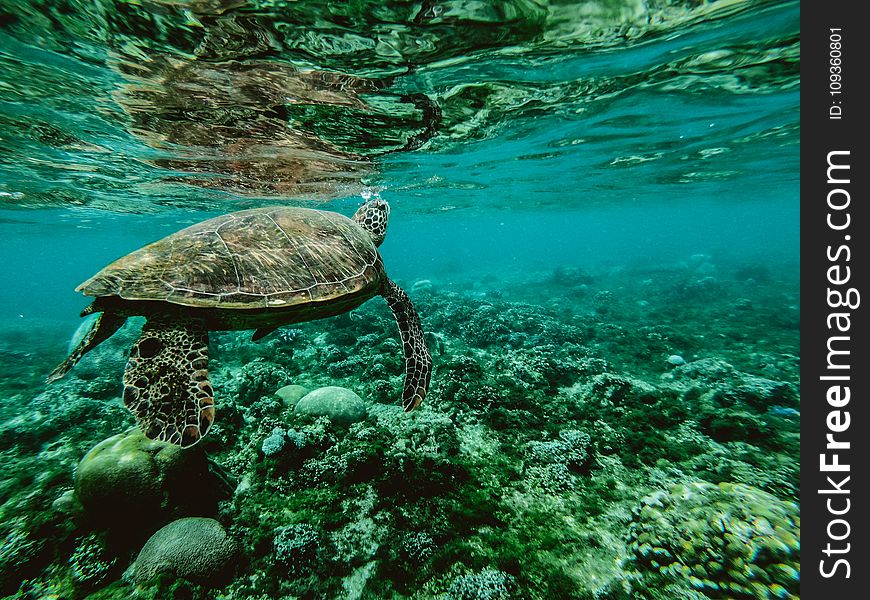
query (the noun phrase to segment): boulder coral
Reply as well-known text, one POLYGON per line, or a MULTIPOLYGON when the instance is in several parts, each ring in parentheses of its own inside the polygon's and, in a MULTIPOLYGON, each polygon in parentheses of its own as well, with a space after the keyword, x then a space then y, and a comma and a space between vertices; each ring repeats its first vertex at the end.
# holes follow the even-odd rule
POLYGON ((629 545, 634 567, 652 582, 663 579, 669 583, 685 584, 711 598, 799 598, 800 528, 799 507, 795 503, 782 500, 749 485, 725 483, 715 484, 700 481, 675 485, 668 490, 660 490, 644 498, 634 517, 629 533, 629 545))
POLYGON ((295 408, 295 412, 315 416, 326 416, 333 422, 347 425, 365 419, 367 411, 365 403, 355 392, 338 386, 327 386, 311 391, 297 402, 295 408))
POLYGON ((161 574, 167 574, 205 586, 218 586, 227 582, 233 577, 231 566, 238 551, 237 545, 218 521, 208 518, 188 517, 173 521, 156 532, 145 544, 131 568, 131 574, 134 581, 142 584, 161 574))
POLYGON ((206 455, 198 450, 184 451, 178 446, 147 438, 138 429, 113 436, 99 443, 86 454, 77 466, 75 477, 75 494, 87 513, 93 518, 109 525, 123 525, 132 522, 144 524, 196 507, 200 511, 213 502, 219 486, 212 480, 206 455))

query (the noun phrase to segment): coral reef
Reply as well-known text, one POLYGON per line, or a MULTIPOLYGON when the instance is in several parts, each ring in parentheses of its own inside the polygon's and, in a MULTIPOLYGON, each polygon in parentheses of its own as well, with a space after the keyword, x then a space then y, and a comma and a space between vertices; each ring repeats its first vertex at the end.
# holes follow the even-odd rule
POLYGON ((311 391, 300 385, 291 384, 282 387, 274 392, 282 401, 285 407, 294 407, 299 400, 311 391))
POLYGON ((75 474, 75 488, 76 496, 92 520, 114 527, 127 527, 131 522, 131 515, 136 515, 135 521, 138 525, 157 522, 162 518, 187 511, 209 511, 209 505, 214 506, 220 494, 220 483, 212 476, 205 454, 197 449, 185 452, 177 446, 147 438, 138 430, 116 435, 101 442, 88 452, 77 466, 75 474))
POLYGON ((689 482, 658 491, 644 498, 628 531, 635 569, 653 574, 646 586, 654 585, 658 575, 667 582, 678 581, 712 598, 799 598, 800 544, 800 519, 798 506, 791 502, 785 502, 756 488, 742 484, 689 482))
POLYGON ((227 385, 227 391, 235 397, 239 403, 245 406, 250 406, 265 396, 271 395, 284 385, 289 379, 287 372, 279 366, 260 358, 256 358, 252 361, 243 365, 227 385))
POLYGON ((164 526, 148 539, 132 566, 132 578, 139 583, 144 583, 156 576, 164 573, 208 586, 224 584, 232 579, 233 561, 237 553, 237 545, 218 521, 208 518, 188 517, 176 520, 164 526))
MULTIPOLYGON (((215 425, 199 446, 182 452, 122 429, 133 422, 119 400, 121 370, 65 379, 47 389, 31 372, 47 373, 56 361, 22 357, 17 388, 0 380, 0 460, 4 493, 0 498, 0 593, 22 597, 198 597, 225 600, 329 597, 445 600, 460 598, 748 598, 796 596, 799 421, 798 333, 789 315, 792 301, 773 272, 758 276, 702 256, 647 271, 558 268, 498 279, 445 282, 433 277, 413 294, 435 358, 433 385, 421 408, 404 414, 399 402, 403 379, 401 352, 389 314, 375 302, 335 318, 278 331, 255 343, 248 332, 215 332, 210 363, 218 410, 215 425), (211 544, 232 538, 236 551, 225 580, 162 564, 193 550, 170 550, 186 536, 202 549, 211 544), (215 517, 201 531, 174 537, 154 532, 179 517, 215 517), (308 411, 305 401, 337 391, 343 395, 308 411)), ((123 354, 127 340, 107 342, 106 351, 123 354)))
POLYGON ((455 578, 444 596, 444 600, 509 600, 512 596, 511 591, 514 587, 514 578, 508 574, 494 569, 487 569, 479 572, 463 575, 455 578))
POLYGON ((79 539, 77 544, 68 562, 73 580, 88 587, 95 587, 105 582, 109 577, 118 559, 113 557, 100 537, 96 533, 92 533, 79 539))
POLYGON ((287 431, 280 427, 276 427, 268 437, 264 439, 261 446, 261 450, 266 457, 272 457, 278 455, 285 447, 287 439, 287 431))
POLYGON ((26 567, 40 552, 44 542, 31 538, 28 534, 22 521, 4 525, 5 532, 0 547, 0 592, 7 593, 15 590, 9 588, 10 584, 14 584, 16 575, 26 571, 26 567))
POLYGON ((286 566, 290 573, 297 574, 301 572, 310 565, 317 555, 319 536, 315 528, 305 523, 297 523, 276 528, 273 540, 274 558, 280 564, 286 566))
POLYGON ((298 413, 314 416, 323 416, 328 418, 333 422, 348 425, 364 419, 366 415, 366 406, 362 399, 354 392, 348 389, 336 386, 328 386, 313 390, 297 401, 294 410, 298 413))

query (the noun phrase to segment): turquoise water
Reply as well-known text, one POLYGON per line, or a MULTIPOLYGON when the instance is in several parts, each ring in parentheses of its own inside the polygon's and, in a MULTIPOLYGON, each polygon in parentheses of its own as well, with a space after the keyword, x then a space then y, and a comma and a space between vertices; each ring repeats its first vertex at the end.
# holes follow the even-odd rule
MULTIPOLYGON (((0 277, 0 471, 0 595, 23 598, 203 597, 218 598, 758 598, 798 596, 799 251, 799 3, 759 1, 282 2, 245 0, 0 2, 0 277), (200 444, 161 464, 122 403, 123 373, 142 321, 133 321, 53 385, 44 378, 66 355, 88 299, 73 289, 109 262, 181 228, 223 213, 278 204, 330 210, 349 216, 373 193, 392 205, 388 236, 380 249, 389 276, 406 289, 420 315, 434 363, 431 392, 419 410, 401 414, 402 354, 390 309, 377 297, 348 315, 290 326, 254 344, 245 332, 212 333, 209 366, 217 408, 214 428, 200 444), (174 567, 159 577, 139 551, 160 527, 187 516, 217 519, 234 542, 231 570, 204 528, 189 533, 213 560, 201 573, 174 567), (339 385, 358 394, 364 419, 308 415, 274 393, 290 384, 310 390, 339 385), (98 469, 79 464, 89 449, 120 433, 98 469), (122 472, 133 452, 143 473, 122 472)), ((156 556, 176 556, 169 540, 156 556)))

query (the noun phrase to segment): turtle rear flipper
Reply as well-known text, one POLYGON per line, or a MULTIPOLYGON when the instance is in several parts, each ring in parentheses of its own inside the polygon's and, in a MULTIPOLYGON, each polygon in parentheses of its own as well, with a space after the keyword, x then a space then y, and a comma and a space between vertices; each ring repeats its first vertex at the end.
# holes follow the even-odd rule
POLYGON ((432 359, 426 344, 420 319, 409 298, 402 288, 386 277, 381 292, 393 312, 401 335, 405 364, 405 380, 402 397, 404 411, 414 410, 425 398, 430 384, 432 366, 432 359))
POLYGON ((95 319, 91 328, 71 354, 47 376, 46 382, 50 383, 61 378, 74 367, 85 354, 110 337, 125 323, 126 317, 110 312, 104 312, 95 319))
POLYGON ((135 415, 141 429, 147 437, 186 447, 196 444, 207 432, 214 420, 213 388, 208 377, 208 333, 201 322, 151 318, 143 328, 141 336, 133 346, 124 376, 124 403, 135 415))

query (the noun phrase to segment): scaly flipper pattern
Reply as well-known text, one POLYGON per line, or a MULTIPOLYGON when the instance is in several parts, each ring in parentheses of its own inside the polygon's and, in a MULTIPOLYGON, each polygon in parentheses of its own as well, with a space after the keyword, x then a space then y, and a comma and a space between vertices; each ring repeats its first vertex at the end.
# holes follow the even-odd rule
POLYGON ((405 361, 405 380, 402 398, 404 411, 410 411, 417 407, 425 399, 430 383, 432 368, 432 359, 427 347, 420 319, 408 296, 399 286, 386 277, 383 286, 380 292, 387 302, 393 313, 397 323, 401 337, 405 361))
POLYGON ((208 376, 208 333, 201 322, 176 318, 163 320, 152 316, 143 328, 141 336, 133 346, 124 376, 124 403, 136 417, 140 427, 147 437, 186 447, 192 446, 204 436, 213 422, 215 415, 213 389, 208 376))

